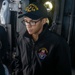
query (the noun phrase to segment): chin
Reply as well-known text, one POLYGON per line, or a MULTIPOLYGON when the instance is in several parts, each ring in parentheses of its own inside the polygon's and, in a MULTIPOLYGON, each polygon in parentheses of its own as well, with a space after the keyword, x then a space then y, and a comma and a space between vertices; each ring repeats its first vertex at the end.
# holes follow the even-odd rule
POLYGON ((34 33, 31 32, 27 32, 31 35, 34 33))

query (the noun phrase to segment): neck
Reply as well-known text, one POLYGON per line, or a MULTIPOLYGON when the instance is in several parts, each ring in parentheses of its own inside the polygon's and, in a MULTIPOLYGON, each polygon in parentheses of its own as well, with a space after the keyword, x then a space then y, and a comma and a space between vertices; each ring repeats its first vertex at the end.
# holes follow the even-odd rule
POLYGON ((32 36, 34 41, 37 41, 38 39, 38 35, 34 34, 32 36))

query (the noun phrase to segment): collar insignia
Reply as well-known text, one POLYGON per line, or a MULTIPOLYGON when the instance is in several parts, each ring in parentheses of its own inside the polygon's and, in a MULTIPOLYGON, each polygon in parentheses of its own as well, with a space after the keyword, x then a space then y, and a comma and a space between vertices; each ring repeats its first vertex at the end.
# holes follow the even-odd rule
POLYGON ((34 4, 29 4, 31 5, 27 6, 25 10, 28 12, 30 12, 38 10, 38 7, 34 4))
POLYGON ((40 58, 41 59, 45 59, 46 55, 47 57, 48 51, 46 48, 41 48, 40 50, 39 48, 38 54, 40 58))

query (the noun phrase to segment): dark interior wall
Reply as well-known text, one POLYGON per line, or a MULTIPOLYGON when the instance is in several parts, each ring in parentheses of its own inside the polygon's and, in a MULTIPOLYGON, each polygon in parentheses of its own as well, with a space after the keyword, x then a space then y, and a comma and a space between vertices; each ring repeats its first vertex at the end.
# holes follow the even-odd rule
POLYGON ((71 35, 72 35, 70 39, 70 45, 72 58, 72 66, 75 70, 75 17, 74 20, 72 31, 71 35))
POLYGON ((75 5, 75 0, 65 0, 65 5, 63 17, 63 21, 62 24, 63 22, 62 27, 62 35, 67 41, 70 47, 72 60, 72 67, 74 67, 75 69, 75 19, 74 14, 75 16, 75 7, 74 3, 75 5))

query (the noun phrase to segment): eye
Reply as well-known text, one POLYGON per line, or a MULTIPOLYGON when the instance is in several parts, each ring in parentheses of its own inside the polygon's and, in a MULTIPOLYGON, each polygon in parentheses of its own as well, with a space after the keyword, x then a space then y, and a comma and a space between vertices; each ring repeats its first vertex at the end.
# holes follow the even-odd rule
POLYGON ((27 20, 24 20, 24 22, 27 22, 27 20))
POLYGON ((35 25, 35 22, 33 21, 29 22, 32 24, 30 25, 35 25))
POLYGON ((31 21, 31 23, 36 23, 33 21, 31 21))
POLYGON ((30 23, 26 21, 28 20, 24 20, 24 23, 26 24, 30 23))

